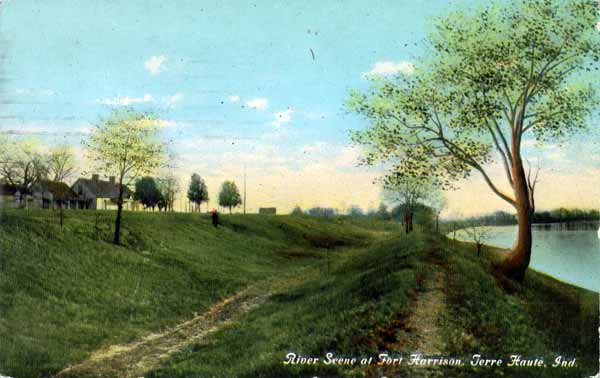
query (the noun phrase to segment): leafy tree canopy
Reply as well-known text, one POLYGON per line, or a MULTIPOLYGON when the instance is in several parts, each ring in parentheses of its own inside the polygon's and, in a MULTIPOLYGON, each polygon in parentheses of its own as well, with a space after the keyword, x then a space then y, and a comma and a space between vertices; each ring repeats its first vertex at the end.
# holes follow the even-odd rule
POLYGON ((122 110, 115 110, 94 129, 87 142, 87 155, 96 169, 108 176, 115 176, 119 178, 119 183, 126 186, 132 183, 139 177, 150 174, 160 167, 165 164, 165 145, 159 140, 160 120, 149 114, 138 113, 130 109, 122 110))
POLYGON ((189 200, 194 203, 200 205, 200 204, 209 200, 208 190, 206 185, 202 177, 195 173, 191 175, 191 180, 188 189, 187 195, 189 200))
POLYGON ((156 181, 153 177, 146 176, 141 178, 136 181, 135 186, 134 199, 139 201, 146 207, 154 208, 156 206, 163 200, 161 191, 160 191, 156 181))
POLYGON ((232 208, 236 207, 242 204, 242 200, 238 189, 234 181, 226 181, 222 184, 218 199, 218 201, 220 206, 229 208, 230 212, 232 208))
POLYGON ((455 180, 466 177, 474 170, 480 172, 492 190, 507 202, 515 205, 515 197, 502 191, 485 169, 486 164, 497 158, 504 165, 507 182, 513 186, 521 164, 521 144, 528 135, 542 143, 562 139, 586 128, 586 121, 598 103, 590 71, 597 71, 600 54, 600 35, 596 27, 598 20, 598 5, 596 0, 524 0, 505 3, 493 3, 473 12, 457 11, 435 21, 435 27, 428 40, 427 58, 419 60, 412 75, 399 75, 393 79, 372 78, 371 90, 366 93, 352 92, 348 101, 348 108, 370 119, 370 128, 352 135, 355 141, 368 147, 365 162, 369 164, 386 163, 392 167, 384 180, 393 181, 397 176, 430 177, 439 185, 450 188, 455 180))

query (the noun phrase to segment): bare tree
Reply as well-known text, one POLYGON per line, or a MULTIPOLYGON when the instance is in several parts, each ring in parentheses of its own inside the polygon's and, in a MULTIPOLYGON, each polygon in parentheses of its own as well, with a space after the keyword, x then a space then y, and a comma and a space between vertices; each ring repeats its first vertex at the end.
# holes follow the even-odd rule
POLYGON ((64 145, 59 145, 50 150, 48 158, 48 165, 49 177, 54 181, 61 182, 67 179, 73 175, 76 169, 76 161, 75 156, 71 147, 64 145))
POLYGON ((437 190, 438 191, 434 191, 430 192, 429 198, 427 200, 425 204, 430 207, 435 214, 436 220, 435 229, 436 233, 439 232, 439 218, 442 211, 446 205, 446 199, 441 191, 437 190))
POLYGON ((383 195, 386 202, 396 203, 403 207, 405 231, 408 235, 413 229, 413 219, 415 210, 419 204, 425 204, 433 195, 437 195, 435 189, 430 180, 424 177, 398 176, 386 178, 384 185, 384 191, 383 195))
POLYGON ((180 188, 178 180, 172 175, 168 174, 167 176, 157 179, 158 187, 162 195, 162 200, 164 201, 165 209, 168 211, 173 211, 175 197, 180 188))
POLYGON ((31 193, 33 187, 42 180, 46 178, 48 173, 47 163, 38 144, 32 140, 27 140, 19 141, 11 139, 4 135, 0 137, 0 175, 0 179, 6 183, 15 187, 19 190, 20 195, 19 202, 23 205, 25 196, 31 193))
POLYGON ((468 226, 464 231, 469 239, 475 243, 477 252, 477 256, 480 256, 482 249, 483 244, 488 240, 491 232, 491 228, 480 223, 476 222, 470 222, 468 226))

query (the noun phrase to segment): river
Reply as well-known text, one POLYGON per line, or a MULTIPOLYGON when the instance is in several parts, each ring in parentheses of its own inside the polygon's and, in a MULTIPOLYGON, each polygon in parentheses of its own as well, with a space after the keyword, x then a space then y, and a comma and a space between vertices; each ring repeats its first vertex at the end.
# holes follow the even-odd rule
MULTIPOLYGON (((562 281, 581 287, 595 291, 600 293, 600 240, 598 236, 598 223, 590 222, 578 222, 569 224, 537 224, 533 226, 533 242, 532 257, 530 267, 550 275, 562 281)), ((516 238, 517 226, 489 226, 490 232, 484 243, 490 245, 506 248, 511 248, 516 238)), ((468 240, 462 232, 457 232, 457 238, 468 240)))

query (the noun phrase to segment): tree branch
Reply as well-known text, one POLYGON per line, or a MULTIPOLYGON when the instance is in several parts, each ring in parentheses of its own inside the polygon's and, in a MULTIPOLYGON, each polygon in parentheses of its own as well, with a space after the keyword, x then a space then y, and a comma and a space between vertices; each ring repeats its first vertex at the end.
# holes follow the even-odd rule
POLYGON ((513 206, 516 206, 516 201, 506 194, 500 191, 497 187, 492 181, 481 165, 477 162, 468 154, 457 145, 449 140, 442 137, 442 142, 446 145, 449 150, 456 149, 453 153, 457 158, 475 169, 480 172, 486 182, 493 192, 501 198, 513 206))
POLYGON ((506 175, 510 185, 514 188, 514 184, 512 176, 510 169, 510 167, 506 153, 500 145, 497 138, 495 133, 491 126, 487 125, 489 131, 492 136, 495 145, 502 158, 503 164, 505 171, 506 175))
POLYGON ((532 175, 532 168, 529 160, 527 160, 528 168, 527 180, 527 184, 529 189, 529 198, 532 210, 533 211, 535 211, 535 188, 538 181, 538 177, 540 169, 540 163, 538 159, 538 164, 536 170, 535 175, 532 180, 531 173, 532 175))

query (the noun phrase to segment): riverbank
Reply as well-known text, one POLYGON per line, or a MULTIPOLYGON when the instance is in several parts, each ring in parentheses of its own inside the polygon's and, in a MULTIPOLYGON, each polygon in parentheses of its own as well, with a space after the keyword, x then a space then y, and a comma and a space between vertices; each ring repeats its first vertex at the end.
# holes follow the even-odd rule
MULTIPOLYGON (((116 362, 138 361, 135 373, 150 378, 205 376, 220 377, 376 377, 381 375, 417 377, 440 373, 446 376, 571 377, 595 374, 597 367, 598 296, 592 292, 567 285, 535 272, 528 272, 524 283, 507 292, 491 274, 495 253, 489 248, 478 258, 472 246, 419 230, 406 237, 394 222, 369 222, 345 217, 328 219, 284 216, 223 216, 223 225, 215 230, 207 218, 189 214, 127 213, 122 247, 111 246, 109 228, 104 227, 112 212, 68 212, 64 229, 46 212, 16 212, 3 215, 0 224, 0 311, 0 367, 0 373, 18 377, 50 376, 74 364, 88 370, 85 376, 95 376, 93 370, 103 359, 90 361, 90 356, 106 356, 106 364, 97 368, 110 375, 125 376, 116 362), (337 357, 401 355, 408 361, 413 352, 462 358, 464 366, 370 366, 310 364, 283 365, 287 353, 324 358, 329 351, 337 357), (512 355, 543 357, 549 366, 557 355, 577 359, 577 365, 563 368, 473 367, 468 363, 475 354, 507 360, 512 355), (158 364, 144 362, 164 349, 158 364)), ((64 371, 64 376, 81 376, 75 368, 64 371)))
MULTIPOLYGON (((600 292, 600 278, 598 274, 598 266, 600 266, 600 240, 597 234, 598 224, 591 222, 581 222, 577 223, 533 225, 533 241, 530 268, 549 275, 561 281, 594 291, 600 292)), ((517 237, 517 226, 484 226, 484 230, 480 232, 483 236, 483 243, 498 247, 498 250, 505 251, 511 248, 517 237)), ((458 240, 471 241, 469 235, 462 230, 455 233, 458 240)), ((452 232, 449 237, 455 237, 452 232)))

